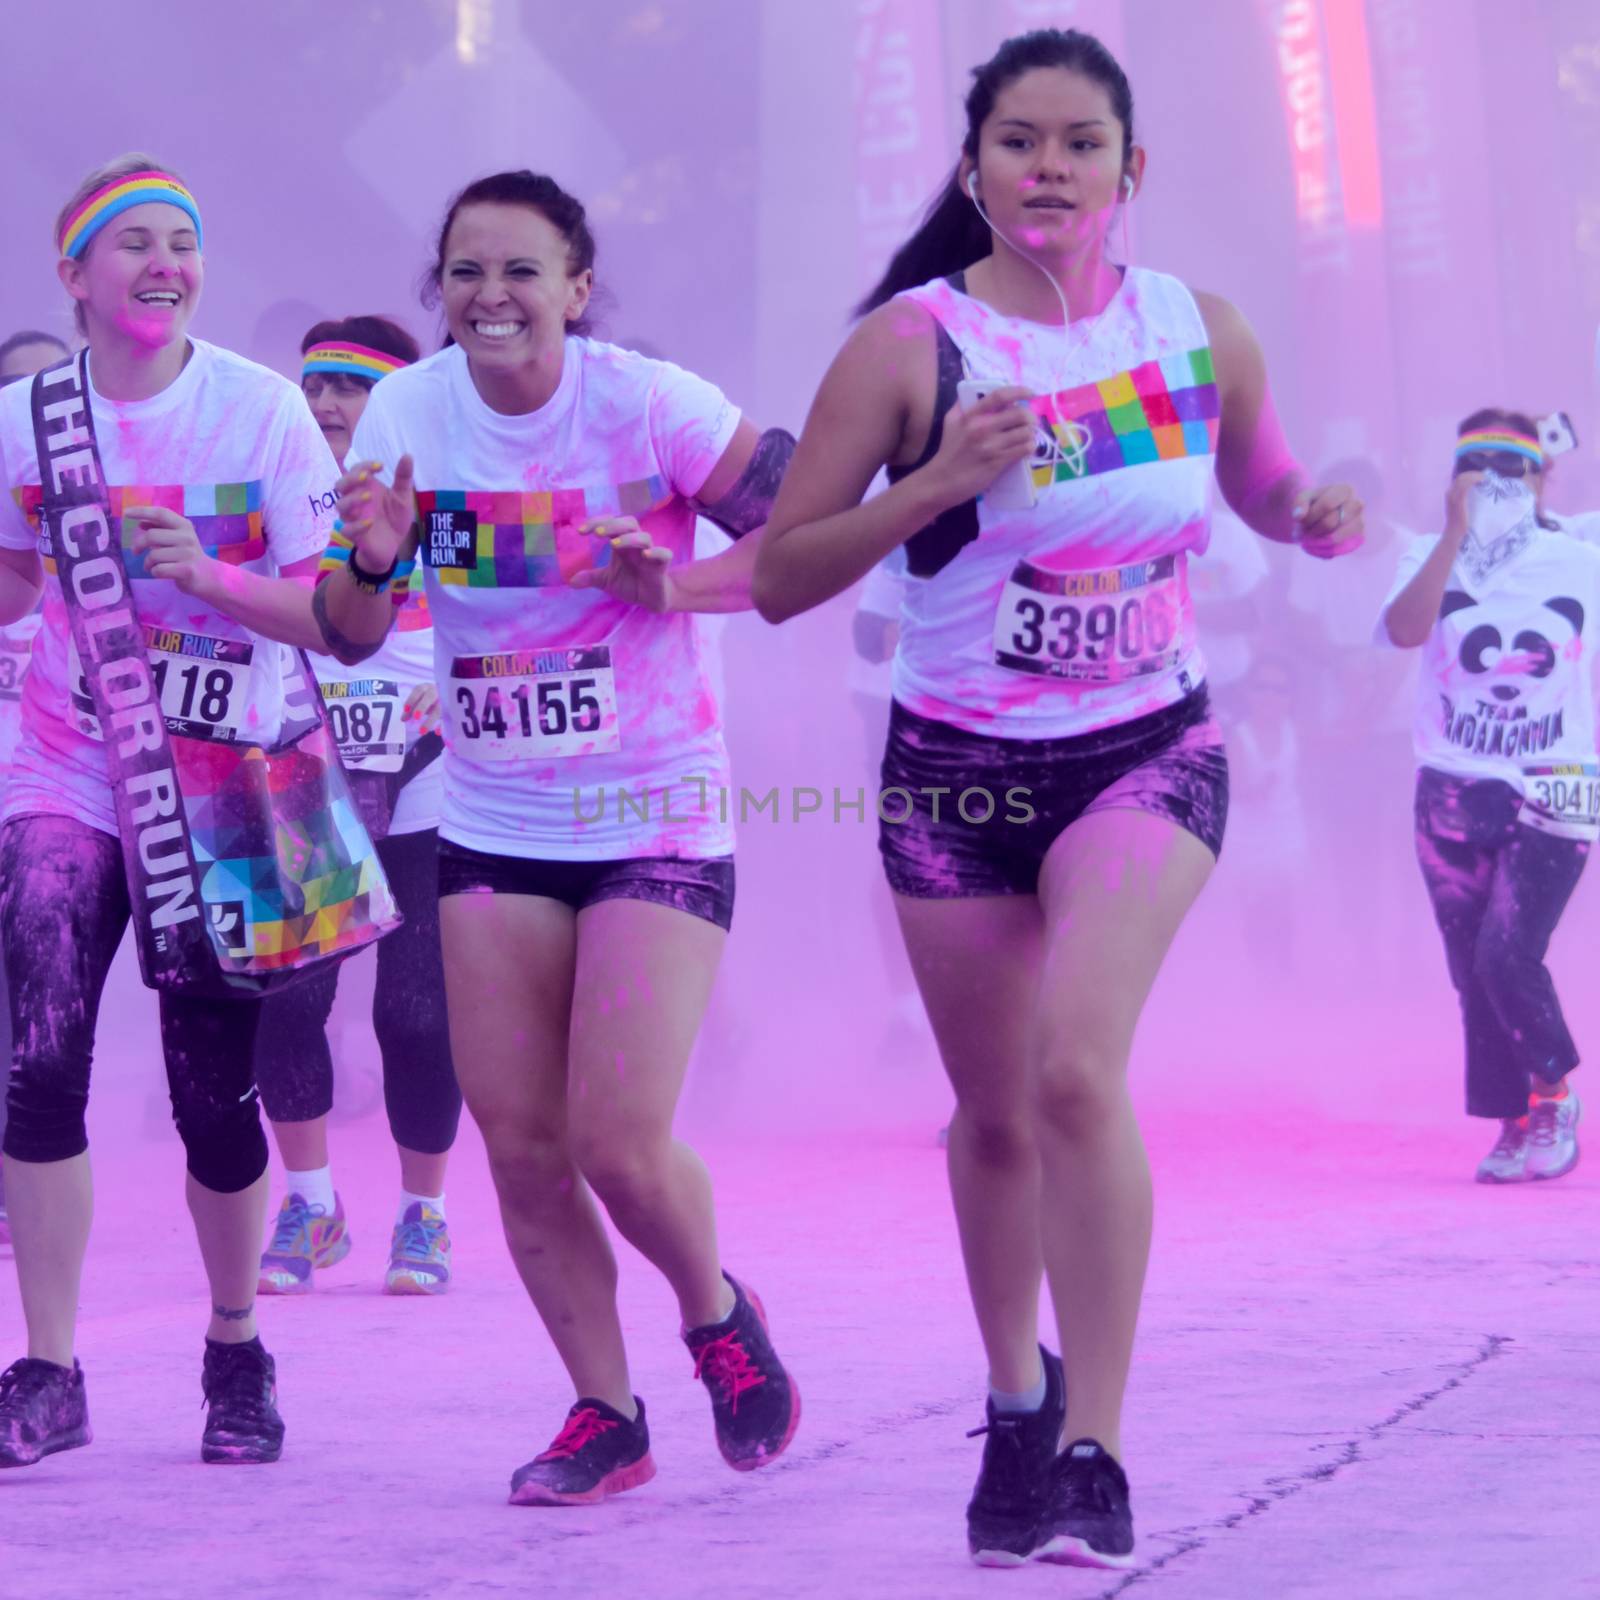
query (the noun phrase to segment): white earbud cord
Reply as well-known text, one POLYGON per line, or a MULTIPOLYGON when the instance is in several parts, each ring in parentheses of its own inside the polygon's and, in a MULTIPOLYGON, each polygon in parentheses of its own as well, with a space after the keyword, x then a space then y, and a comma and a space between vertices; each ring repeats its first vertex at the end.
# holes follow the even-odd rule
MULTIPOLYGON (((975 175, 969 176, 967 192, 984 223, 1022 259, 1044 275, 1054 291, 1063 311, 1063 339, 1065 348, 1055 372, 1056 381, 1047 401, 1054 425, 1052 429, 1052 452, 1048 463, 1053 467, 1067 459, 1067 451, 1063 448, 1062 435, 1074 435, 1074 455, 1081 456, 1093 439, 1087 425, 1075 422, 1069 425, 1061 416, 1057 396, 1068 387, 1066 379, 1071 360, 1088 348, 1110 303, 1085 320, 1087 327, 1077 343, 1072 344, 1070 307, 1064 291, 1052 272, 1017 246, 990 218, 976 192, 975 175)), ((1124 203, 1124 256, 1128 255, 1126 224, 1126 209, 1124 203)))

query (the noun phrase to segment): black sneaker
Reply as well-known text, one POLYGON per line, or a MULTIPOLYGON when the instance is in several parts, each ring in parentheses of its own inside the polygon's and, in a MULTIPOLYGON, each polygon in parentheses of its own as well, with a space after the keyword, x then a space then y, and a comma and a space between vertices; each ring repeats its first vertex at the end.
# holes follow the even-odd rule
POLYGON ((281 1456, 285 1427, 276 1407, 275 1363, 256 1337, 243 1344, 222 1344, 207 1338, 201 1383, 208 1412, 202 1443, 202 1460, 209 1463, 264 1463, 276 1461, 281 1456))
POLYGON ((725 1461, 737 1471, 750 1471, 773 1462, 790 1445, 799 1424, 802 1406, 797 1386, 777 1356, 769 1337, 765 1313, 759 1298, 725 1273, 735 1295, 735 1307, 722 1322, 683 1332, 683 1338, 695 1360, 694 1377, 704 1382, 711 1396, 718 1447, 725 1461))
POLYGON ((1059 1564, 1097 1568, 1126 1568, 1133 1565, 1134 1539, 1127 1478, 1118 1462, 1093 1439, 1076 1440, 1056 1458, 1052 1468, 1048 1503, 1041 1522, 1037 1558, 1059 1564))
POLYGON ((545 1451, 517 1470, 511 1481, 510 1504, 556 1506, 591 1504, 650 1481, 655 1475, 643 1402, 634 1396, 638 1415, 631 1420, 600 1400, 580 1397, 571 1408, 561 1431, 545 1451))
POLYGON ((31 1465, 50 1454, 87 1445, 92 1439, 86 1403, 85 1377, 76 1359, 71 1369, 36 1358, 21 1358, 0 1374, 0 1468, 31 1465))
POLYGON ((1039 1521, 1047 1500, 1051 1466, 1058 1450, 1065 1411, 1064 1375, 1060 1358, 1040 1346, 1047 1390, 1041 1409, 1034 1413, 998 1413, 991 1398, 986 1404, 987 1423, 967 1436, 987 1435, 980 1472, 967 1511, 969 1553, 981 1566, 1012 1566, 1024 1564, 1037 1546, 1039 1521))

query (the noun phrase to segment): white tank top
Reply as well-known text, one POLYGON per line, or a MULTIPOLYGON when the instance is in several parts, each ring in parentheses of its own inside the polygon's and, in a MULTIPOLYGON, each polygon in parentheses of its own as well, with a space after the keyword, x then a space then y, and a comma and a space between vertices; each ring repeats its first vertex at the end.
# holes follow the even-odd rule
POLYGON ((1220 407, 1205 325, 1192 295, 1177 278, 1130 267, 1118 292, 1086 335, 1082 321, 1067 330, 1002 315, 943 279, 909 291, 902 297, 928 310, 957 347, 969 376, 1031 388, 1041 433, 1033 473, 1038 500, 1029 510, 995 510, 978 498, 977 534, 935 571, 909 581, 894 669, 894 698, 914 712, 982 735, 1026 739, 1062 739, 1117 725, 1184 699, 1204 680, 1187 580, 1187 556, 1205 550, 1220 407))

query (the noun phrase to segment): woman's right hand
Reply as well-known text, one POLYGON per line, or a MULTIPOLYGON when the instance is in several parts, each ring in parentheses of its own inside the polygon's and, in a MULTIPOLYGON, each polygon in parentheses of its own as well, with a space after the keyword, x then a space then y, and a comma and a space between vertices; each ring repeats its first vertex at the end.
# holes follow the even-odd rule
POLYGON ((1469 527, 1468 502, 1472 491, 1485 475, 1480 471, 1469 471, 1453 477, 1445 494, 1445 532, 1447 536, 1458 539, 1464 537, 1469 527))
POLYGON ((958 401, 944 416, 940 448, 923 470, 935 476, 947 506, 961 505, 989 488, 1006 468, 1033 455, 1038 437, 1039 419, 1025 402, 1033 398, 1030 390, 1017 386, 998 388, 968 411, 958 401))
POLYGON ((342 475, 335 486, 338 503, 339 529, 357 546, 363 569, 378 573, 386 571, 397 561, 415 522, 412 457, 403 455, 395 467, 393 485, 385 485, 376 475, 382 463, 362 462, 342 475))

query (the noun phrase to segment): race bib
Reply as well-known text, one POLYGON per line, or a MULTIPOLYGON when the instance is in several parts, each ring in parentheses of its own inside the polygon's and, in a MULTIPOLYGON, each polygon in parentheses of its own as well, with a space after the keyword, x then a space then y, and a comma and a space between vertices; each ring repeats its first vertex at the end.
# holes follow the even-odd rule
MULTIPOLYGON (((183 736, 229 742, 236 742, 248 702, 254 647, 249 643, 147 625, 145 631, 147 657, 168 731, 183 736)), ((68 657, 70 719, 78 731, 97 741, 104 737, 74 638, 70 639, 68 657)))
POLYGON ((371 678, 321 684, 321 691, 331 730, 346 769, 390 774, 399 771, 404 761, 406 746, 403 712, 405 699, 397 682, 371 678))
POLYGON ((1068 572, 1048 572, 1025 560, 1018 564, 1002 591, 993 631, 995 663, 1010 670, 1092 684, 1112 684, 1174 668, 1186 654, 1186 578, 1177 554, 1115 568, 1068 572))
POLYGON ((32 646, 32 638, 19 641, 0 639, 0 702, 20 702, 22 683, 29 664, 32 646))
POLYGON ((1522 768, 1522 800, 1518 820, 1545 833, 1572 840, 1593 842, 1600 837, 1600 764, 1575 762, 1532 765, 1522 768))
POLYGON ((454 659, 443 707, 449 747, 458 755, 477 761, 545 759, 613 752, 621 748, 610 648, 602 647, 516 651, 454 659))

